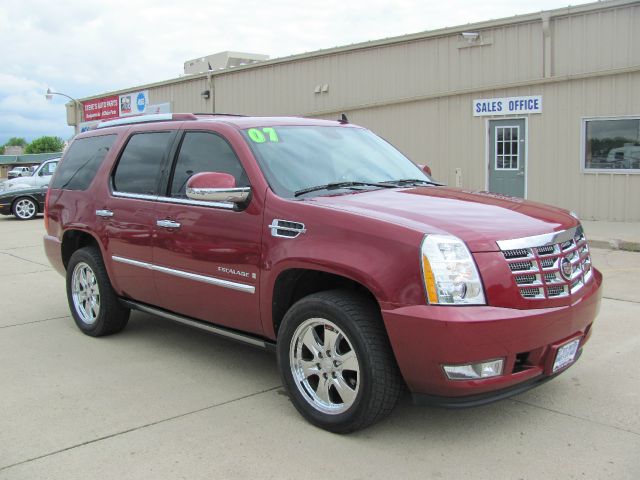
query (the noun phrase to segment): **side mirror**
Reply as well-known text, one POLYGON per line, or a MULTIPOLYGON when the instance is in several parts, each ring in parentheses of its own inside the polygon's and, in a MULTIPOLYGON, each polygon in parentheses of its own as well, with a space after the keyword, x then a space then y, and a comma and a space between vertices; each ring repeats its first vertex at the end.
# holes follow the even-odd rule
POLYGON ((425 165, 418 165, 419 168, 430 177, 432 177, 432 173, 430 168, 428 165, 424 164, 425 165))
POLYGON ((250 195, 251 191, 251 187, 236 187, 235 182, 235 178, 230 174, 214 172, 201 172, 190 177, 187 183, 186 190, 186 194, 189 199, 201 201, 220 202, 237 204, 241 204, 246 202, 250 195))

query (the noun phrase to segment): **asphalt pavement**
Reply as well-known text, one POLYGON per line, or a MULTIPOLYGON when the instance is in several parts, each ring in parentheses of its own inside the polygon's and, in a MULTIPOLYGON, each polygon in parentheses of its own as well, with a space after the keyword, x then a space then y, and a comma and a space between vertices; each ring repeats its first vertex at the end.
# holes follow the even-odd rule
POLYGON ((328 433, 306 423, 297 413, 281 387, 274 355, 136 311, 124 333, 99 339, 88 338, 75 327, 68 310, 63 278, 50 267, 42 249, 43 219, 23 222, 4 216, 0 222, 0 479, 233 479, 256 478, 512 479, 640 479, 640 379, 638 360, 640 353, 640 253, 593 249, 594 265, 605 273, 604 300, 593 334, 579 362, 558 378, 525 394, 483 407, 461 410, 415 407, 406 396, 390 418, 366 430, 345 436, 328 433))

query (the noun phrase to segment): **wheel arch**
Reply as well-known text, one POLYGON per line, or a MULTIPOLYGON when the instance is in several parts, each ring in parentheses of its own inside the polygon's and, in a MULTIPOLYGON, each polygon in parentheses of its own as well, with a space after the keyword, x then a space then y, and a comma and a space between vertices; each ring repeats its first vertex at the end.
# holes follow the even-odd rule
POLYGON ((275 338, 283 318, 291 306, 302 298, 317 292, 339 289, 358 292, 372 301, 380 310, 380 304, 374 292, 362 282, 344 275, 319 269, 310 268, 292 267, 279 272, 274 282, 271 294, 271 307, 270 324, 275 338))
POLYGON ((61 256, 65 271, 67 267, 70 259, 74 252, 81 248, 89 246, 94 246, 99 250, 101 255, 103 255, 102 249, 96 237, 92 234, 86 231, 77 229, 69 229, 64 232, 61 243, 61 256))

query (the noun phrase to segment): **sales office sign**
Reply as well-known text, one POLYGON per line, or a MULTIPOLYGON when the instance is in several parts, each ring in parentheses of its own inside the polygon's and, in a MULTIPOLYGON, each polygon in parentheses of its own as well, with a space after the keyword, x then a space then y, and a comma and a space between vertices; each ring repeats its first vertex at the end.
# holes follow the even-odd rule
POLYGON ((475 99, 473 102, 473 116, 489 116, 527 114, 542 113, 542 96, 522 96, 520 97, 492 98, 488 99, 475 99))

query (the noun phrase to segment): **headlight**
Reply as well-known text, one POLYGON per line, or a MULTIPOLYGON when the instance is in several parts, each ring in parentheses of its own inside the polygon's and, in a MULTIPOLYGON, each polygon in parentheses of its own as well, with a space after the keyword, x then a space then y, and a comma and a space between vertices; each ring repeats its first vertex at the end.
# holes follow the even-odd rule
POLYGON ((482 283, 472 256, 464 242, 455 236, 445 235, 426 235, 421 246, 423 275, 429 304, 485 304, 485 300, 482 283))

